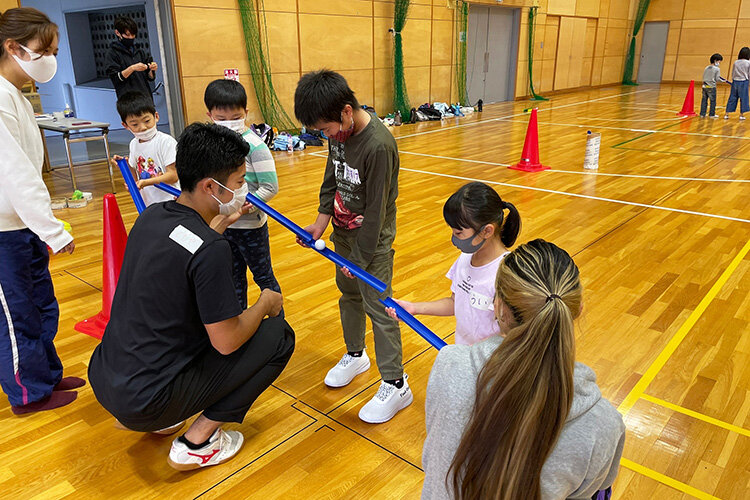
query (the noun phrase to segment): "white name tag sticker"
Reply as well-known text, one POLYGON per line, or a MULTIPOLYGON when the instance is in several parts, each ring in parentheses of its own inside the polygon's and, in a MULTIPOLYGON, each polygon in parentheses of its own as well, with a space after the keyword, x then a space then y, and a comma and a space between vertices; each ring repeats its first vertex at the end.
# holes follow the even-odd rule
POLYGON ((174 241, 187 250, 193 255, 200 247, 203 243, 204 240, 188 229, 181 225, 179 225, 170 233, 169 238, 174 241))
POLYGON ((494 306, 492 298, 476 292, 472 291, 469 298, 471 307, 480 310, 485 311, 490 310, 494 310, 494 306))

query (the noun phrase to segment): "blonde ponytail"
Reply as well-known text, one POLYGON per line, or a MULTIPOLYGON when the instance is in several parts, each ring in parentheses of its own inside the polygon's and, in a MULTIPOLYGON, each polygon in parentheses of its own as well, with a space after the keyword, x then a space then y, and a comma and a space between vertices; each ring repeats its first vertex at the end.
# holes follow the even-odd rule
POLYGON ((574 320, 580 312, 581 292, 578 269, 565 251, 543 240, 535 240, 519 247, 504 259, 499 269, 496 282, 497 294, 513 313, 515 325, 486 363, 477 381, 475 405, 446 479, 451 485, 456 497, 461 500, 480 499, 514 500, 519 498, 541 499, 540 478, 542 466, 554 447, 567 418, 573 400, 574 338, 574 320))

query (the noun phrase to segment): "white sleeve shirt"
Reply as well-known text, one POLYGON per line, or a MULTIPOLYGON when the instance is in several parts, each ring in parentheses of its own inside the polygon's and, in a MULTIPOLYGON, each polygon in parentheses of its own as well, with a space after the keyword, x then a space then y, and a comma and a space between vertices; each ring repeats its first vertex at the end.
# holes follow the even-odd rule
POLYGON ((0 232, 18 230, 28 228, 37 235, 56 253, 72 241, 72 236, 64 230, 62 222, 56 219, 51 210, 49 193, 42 177, 42 168, 44 156, 43 144, 31 105, 17 88, 1 76, 0 79, 0 180, 0 232))

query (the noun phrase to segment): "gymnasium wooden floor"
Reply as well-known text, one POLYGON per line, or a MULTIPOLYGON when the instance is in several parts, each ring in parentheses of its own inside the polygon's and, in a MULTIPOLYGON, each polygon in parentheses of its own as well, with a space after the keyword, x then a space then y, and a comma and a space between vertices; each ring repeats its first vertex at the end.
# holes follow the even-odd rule
MULTIPOLYGON (((396 298, 427 300, 447 295, 450 283, 443 277, 456 255, 442 217, 442 203, 462 184, 475 178, 492 184, 504 198, 515 203, 524 218, 520 242, 541 237, 555 242, 575 256, 585 284, 585 309, 578 326, 577 358, 595 369, 602 392, 624 413, 629 433, 614 496, 619 499, 747 499, 750 488, 750 214, 750 122, 677 118, 686 88, 647 86, 596 89, 561 95, 539 105, 541 159, 553 169, 532 175, 505 168, 519 159, 526 129, 528 100, 494 105, 470 117, 393 128, 402 155, 394 286, 396 298), (587 128, 602 133, 600 168, 594 175, 582 171, 587 128)), ((0 497, 7 498, 345 498, 367 499, 418 498, 420 491, 425 389, 436 352, 407 327, 403 327, 404 361, 415 397, 414 404, 386 424, 371 426, 357 419, 358 408, 375 392, 379 379, 375 366, 345 389, 327 390, 322 381, 327 370, 339 359, 343 349, 331 263, 297 246, 291 234, 273 222, 270 227, 274 267, 284 292, 287 317, 297 333, 297 349, 288 367, 238 427, 247 439, 242 452, 228 464, 192 473, 176 473, 165 462, 171 439, 118 431, 87 385, 74 405, 25 418, 13 417, 5 399, 0 404, 0 497)), ((54 256, 50 265, 62 311, 57 345, 68 375, 84 376, 95 340, 72 330, 75 322, 99 312, 101 280, 101 196, 109 188, 103 168, 79 168, 80 187, 96 192, 95 202, 84 209, 58 211, 58 217, 71 223, 78 247, 72 256, 54 256)), ((325 160, 323 147, 275 155, 282 191, 271 203, 302 226, 313 221, 325 160)), ((135 209, 120 180, 117 198, 127 227, 135 220, 135 209)), ((453 326, 452 318, 423 318, 427 325, 450 342, 453 326)), ((65 170, 57 170, 47 179, 55 192, 70 192, 65 170)))

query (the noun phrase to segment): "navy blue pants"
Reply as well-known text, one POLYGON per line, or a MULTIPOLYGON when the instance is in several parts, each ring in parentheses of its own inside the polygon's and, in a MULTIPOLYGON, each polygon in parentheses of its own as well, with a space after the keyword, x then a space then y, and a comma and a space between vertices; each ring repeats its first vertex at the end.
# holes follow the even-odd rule
POLYGON ((224 235, 230 243, 233 256, 233 281, 238 299, 243 309, 247 308, 247 267, 251 271, 254 281, 261 290, 268 289, 281 293, 280 286, 274 275, 271 262, 268 227, 267 223, 256 229, 226 229, 224 235))
POLYGON ((0 383, 12 406, 17 406, 40 400, 52 393, 54 386, 62 379, 62 364, 58 356, 53 342, 58 328, 59 311, 49 270, 49 254, 46 245, 29 229, 0 232, 0 383))
POLYGON ((742 81, 733 81, 731 85, 730 95, 725 110, 727 114, 736 111, 738 99, 740 103, 740 112, 743 113, 750 111, 750 103, 748 97, 748 93, 749 85, 747 80, 742 81))

